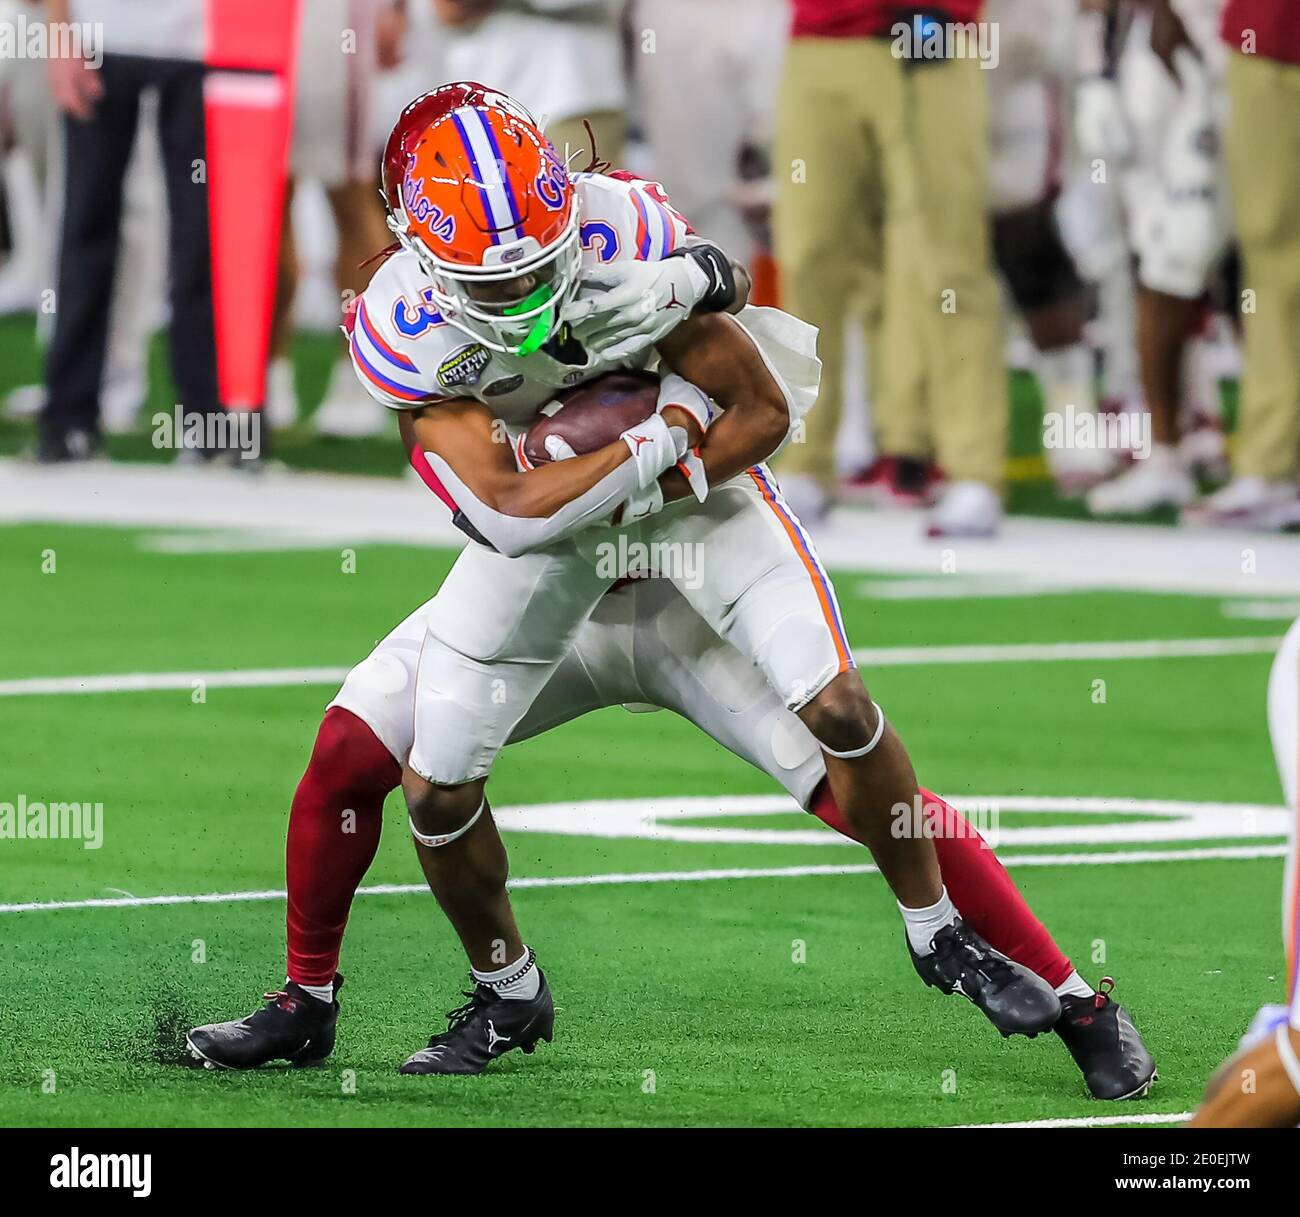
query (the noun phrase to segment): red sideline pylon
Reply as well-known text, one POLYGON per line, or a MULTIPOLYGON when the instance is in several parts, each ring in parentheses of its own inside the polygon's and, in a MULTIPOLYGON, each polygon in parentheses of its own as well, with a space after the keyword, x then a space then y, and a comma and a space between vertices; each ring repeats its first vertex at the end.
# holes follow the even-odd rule
POLYGON ((293 107, 295 67, 300 0, 207 0, 208 75, 204 86, 212 272, 219 395, 226 409, 259 409, 263 403, 293 107))

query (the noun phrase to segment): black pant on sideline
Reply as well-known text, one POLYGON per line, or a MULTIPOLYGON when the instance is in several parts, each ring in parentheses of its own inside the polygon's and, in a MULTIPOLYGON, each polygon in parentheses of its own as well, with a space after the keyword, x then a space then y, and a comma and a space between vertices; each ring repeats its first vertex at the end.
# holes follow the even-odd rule
POLYGON ((59 443, 71 430, 99 434, 99 391, 104 369, 109 316, 118 257, 124 178, 136 133, 142 90, 156 86, 159 96, 158 123, 169 210, 170 367, 184 413, 208 413, 218 409, 209 241, 202 65, 196 62, 105 54, 100 72, 103 91, 88 122, 63 115, 65 146, 64 210, 60 237, 54 333, 46 358, 47 403, 41 418, 42 438, 59 443))

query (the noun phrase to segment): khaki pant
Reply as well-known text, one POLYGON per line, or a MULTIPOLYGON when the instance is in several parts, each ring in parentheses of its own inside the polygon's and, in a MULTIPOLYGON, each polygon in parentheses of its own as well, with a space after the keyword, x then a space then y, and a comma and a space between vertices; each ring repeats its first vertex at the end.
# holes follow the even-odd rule
POLYGON ((1243 263, 1243 289, 1254 293, 1254 311, 1244 314, 1244 349, 1239 432, 1235 455, 1236 473, 1278 481, 1300 476, 1300 68, 1257 56, 1230 54, 1227 75, 1231 106, 1227 143, 1227 157, 1243 263))
POLYGON ((812 476, 830 487, 834 473, 834 438, 840 422, 844 323, 864 290, 884 297, 866 302, 866 317, 880 316, 872 331, 873 405, 877 445, 886 454, 935 455, 950 477, 1000 485, 1005 459, 1008 409, 999 335, 1000 303, 990 264, 986 201, 987 152, 986 83, 973 59, 908 67, 891 55, 888 40, 800 38, 788 48, 774 159, 777 194, 775 233, 784 308, 820 328, 819 351, 825 365, 822 396, 808 420, 805 443, 788 447, 779 468, 812 476))

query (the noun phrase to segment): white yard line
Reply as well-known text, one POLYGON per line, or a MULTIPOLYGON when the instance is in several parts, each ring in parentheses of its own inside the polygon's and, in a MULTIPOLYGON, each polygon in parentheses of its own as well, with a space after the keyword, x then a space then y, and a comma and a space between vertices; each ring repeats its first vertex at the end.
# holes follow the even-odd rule
MULTIPOLYGON (((617 872, 590 875, 519 878, 509 880, 511 890, 776 878, 868 875, 878 873, 872 864, 812 865, 758 868, 719 868, 687 871, 617 872)), ((1269 845, 1178 850, 1147 850, 1088 853, 1012 855, 1000 858, 1006 867, 1041 866, 1106 865, 1217 859, 1239 860, 1286 857, 1287 849, 1282 845, 1269 845)), ((245 891, 27 902, 0 904, 0 914, 108 908, 132 908, 175 905, 220 904, 282 900, 287 897, 283 888, 245 891)), ((358 896, 418 894, 428 892, 425 884, 383 884, 359 888, 358 896)))
MULTIPOLYGON (((464 543, 445 510, 415 480, 267 470, 255 477, 246 471, 177 469, 168 466, 98 463, 55 468, 0 459, 0 523, 59 523, 164 530, 147 544, 166 551, 235 551, 253 548, 330 548, 371 543, 458 546, 464 543), (178 535, 184 530, 216 531, 217 536, 178 535)), ((1029 578, 1039 584, 1251 598, 1300 595, 1300 543, 1294 538, 1226 530, 1180 530, 1130 524, 1010 517, 996 539, 931 542, 924 538, 921 514, 841 508, 811 530, 826 564, 847 572, 901 574, 936 580, 948 575, 1029 578)))
POLYGON ((210 689, 223 688, 247 688, 339 684, 349 671, 349 667, 316 667, 177 672, 133 673, 35 678, 0 681, 0 697, 179 690, 191 690, 198 682, 210 689))
POLYGON ((1077 1128, 1146 1125, 1179 1124, 1190 1119, 1193 1112, 1177 1112, 1173 1113, 1144 1113, 1129 1115, 1060 1118, 998 1123, 958 1125, 952 1127, 963 1128, 1033 1129, 1038 1128, 1077 1128))
MULTIPOLYGON (((857 648, 854 656, 866 667, 1039 662, 1129 660, 1219 657, 1274 653, 1281 642, 1280 636, 1220 638, 1133 640, 1049 643, 857 648)), ((243 688, 339 684, 350 669, 345 666, 108 674, 0 680, 0 697, 179 690, 191 690, 198 681, 208 688, 243 688)))
POLYGON ((872 648, 857 648, 853 654, 866 667, 954 664, 1124 660, 1232 656, 1275 652, 1282 637, 1261 637, 1134 640, 1113 641, 872 648))

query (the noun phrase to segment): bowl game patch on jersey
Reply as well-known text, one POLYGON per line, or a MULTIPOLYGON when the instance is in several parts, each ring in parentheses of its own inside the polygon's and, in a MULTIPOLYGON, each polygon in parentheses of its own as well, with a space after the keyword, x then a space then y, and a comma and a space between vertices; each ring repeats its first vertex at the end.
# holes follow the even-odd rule
POLYGON ((491 352, 480 343, 470 343, 460 347, 444 358, 438 367, 436 375, 439 384, 448 389, 472 386, 478 382, 491 360, 491 352))

